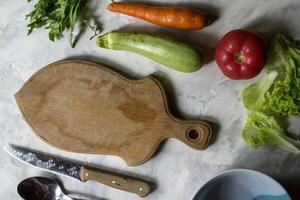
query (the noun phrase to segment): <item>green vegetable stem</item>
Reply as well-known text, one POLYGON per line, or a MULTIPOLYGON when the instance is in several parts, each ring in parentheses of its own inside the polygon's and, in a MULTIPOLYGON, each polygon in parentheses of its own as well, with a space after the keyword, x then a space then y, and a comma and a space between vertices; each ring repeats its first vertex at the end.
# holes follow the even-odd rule
POLYGON ((110 32, 98 38, 97 43, 98 46, 105 48, 117 50, 123 50, 133 52, 144 56, 164 65, 179 71, 184 72, 193 72, 197 70, 201 67, 202 63, 202 58, 195 48, 191 46, 181 42, 176 41, 172 39, 151 34, 135 33, 130 33, 110 32))
POLYGON ((81 20, 82 24, 88 25, 94 32, 96 35, 100 31, 97 26, 93 26, 88 23, 86 6, 87 0, 39 0, 35 6, 33 11, 26 15, 26 18, 29 18, 28 30, 28 34, 31 34, 33 30, 39 28, 44 27, 49 30, 48 36, 51 41, 55 41, 63 36, 63 31, 70 28, 70 46, 74 47, 76 39, 73 32, 77 21, 81 20))

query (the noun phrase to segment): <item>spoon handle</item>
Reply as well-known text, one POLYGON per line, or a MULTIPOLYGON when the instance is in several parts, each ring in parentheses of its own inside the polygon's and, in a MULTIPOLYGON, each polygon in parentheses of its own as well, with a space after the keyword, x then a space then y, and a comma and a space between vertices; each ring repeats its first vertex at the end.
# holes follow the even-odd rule
POLYGON ((100 170, 98 169, 96 170, 92 168, 84 166, 85 167, 81 167, 80 174, 81 180, 84 182, 91 180, 94 181, 104 184, 111 187, 129 192, 134 193, 140 196, 140 197, 144 197, 148 195, 151 191, 151 187, 150 184, 142 180, 122 174, 104 170, 100 170))
POLYGON ((66 195, 64 195, 59 199, 62 200, 74 200, 74 198, 72 198, 66 195))
POLYGON ((84 200, 86 199, 82 199, 71 197, 70 196, 63 194, 65 195, 61 196, 59 200, 84 200))

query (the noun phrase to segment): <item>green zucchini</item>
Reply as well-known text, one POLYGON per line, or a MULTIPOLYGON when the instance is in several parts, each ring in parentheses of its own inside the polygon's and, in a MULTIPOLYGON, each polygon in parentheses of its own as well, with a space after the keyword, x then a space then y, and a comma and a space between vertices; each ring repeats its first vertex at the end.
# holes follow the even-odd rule
POLYGON ((119 50, 124 50, 136 53, 144 56, 157 62, 174 69, 183 72, 193 72, 197 70, 201 67, 202 63, 202 58, 195 48, 187 44, 173 40, 174 39, 159 36, 151 34, 137 33, 131 33, 111 32, 101 36, 97 40, 97 45, 101 47, 110 49, 119 50))

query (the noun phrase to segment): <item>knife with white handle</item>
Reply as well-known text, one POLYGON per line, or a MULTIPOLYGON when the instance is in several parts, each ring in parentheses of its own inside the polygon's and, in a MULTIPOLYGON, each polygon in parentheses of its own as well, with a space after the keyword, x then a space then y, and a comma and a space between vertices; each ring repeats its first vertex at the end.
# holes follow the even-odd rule
POLYGON ((151 191, 151 187, 149 183, 136 178, 106 170, 92 168, 78 163, 48 155, 41 153, 36 152, 20 147, 12 146, 8 146, 3 149, 12 157, 16 159, 39 168, 55 173, 71 177, 79 180, 83 182, 90 181, 90 180, 98 182, 114 188, 137 194, 141 197, 147 196, 151 191))

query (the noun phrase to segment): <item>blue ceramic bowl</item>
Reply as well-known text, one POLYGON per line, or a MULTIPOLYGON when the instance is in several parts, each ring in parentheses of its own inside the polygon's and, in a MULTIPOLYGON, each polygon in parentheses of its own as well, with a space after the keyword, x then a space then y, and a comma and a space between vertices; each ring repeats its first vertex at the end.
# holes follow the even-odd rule
POLYGON ((277 182, 272 178, 260 172, 252 170, 244 169, 235 169, 226 171, 216 176, 205 183, 196 194, 192 200, 291 200, 285 189, 277 182))

